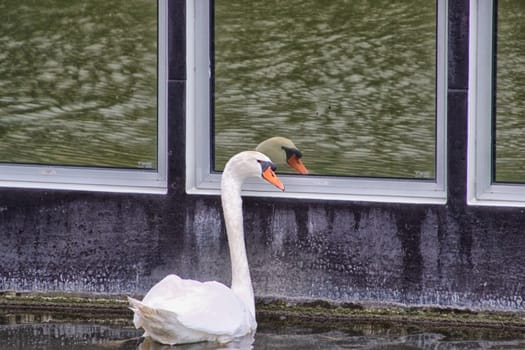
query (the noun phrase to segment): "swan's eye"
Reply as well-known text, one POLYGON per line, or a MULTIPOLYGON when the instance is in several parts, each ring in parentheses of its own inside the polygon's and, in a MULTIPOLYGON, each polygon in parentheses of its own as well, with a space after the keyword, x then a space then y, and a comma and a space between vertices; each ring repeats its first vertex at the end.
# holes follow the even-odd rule
POLYGON ((276 171, 276 165, 273 163, 269 161, 257 160, 258 162, 261 166, 261 170, 263 173, 269 168, 274 171, 276 171))
POLYGON ((286 155, 286 159, 290 159, 293 155, 294 156, 299 159, 302 158, 302 152, 295 148, 290 148, 282 146, 282 149, 285 151, 286 155))

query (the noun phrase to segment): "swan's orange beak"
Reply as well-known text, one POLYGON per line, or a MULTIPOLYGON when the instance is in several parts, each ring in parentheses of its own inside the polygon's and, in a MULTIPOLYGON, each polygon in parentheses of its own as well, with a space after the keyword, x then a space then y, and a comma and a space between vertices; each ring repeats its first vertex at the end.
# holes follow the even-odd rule
POLYGON ((307 169, 304 165, 301 159, 294 154, 293 154, 287 159, 287 163, 293 168, 301 174, 308 174, 308 170, 307 169))
POLYGON ((262 177, 270 183, 277 187, 278 188, 283 191, 285 190, 285 186, 277 176, 272 168, 273 167, 268 166, 262 173, 262 177))

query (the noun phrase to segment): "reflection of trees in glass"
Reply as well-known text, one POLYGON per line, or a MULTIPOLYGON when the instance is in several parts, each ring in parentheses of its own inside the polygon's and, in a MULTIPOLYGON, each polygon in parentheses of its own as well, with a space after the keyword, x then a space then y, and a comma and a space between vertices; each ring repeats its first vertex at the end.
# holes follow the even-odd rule
POLYGON ((525 132, 525 21, 525 2, 521 1, 499 0, 498 3, 496 73, 496 136, 495 159, 496 163, 495 180, 502 182, 525 182, 525 132))
POLYGON ((157 6, 155 1, 126 0, 114 1, 85 1, 47 0, 40 1, 12 0, 0 2, 0 117, 2 121, 0 131, 0 162, 129 167, 156 167, 157 124, 156 119, 157 6))
POLYGON ((292 138, 305 154, 305 162, 314 173, 364 176, 434 177, 435 147, 436 17, 435 3, 421 0, 389 1, 254 1, 247 2, 219 0, 215 2, 215 122, 216 168, 221 169, 228 157, 239 150, 252 147, 267 137, 280 135, 292 138))

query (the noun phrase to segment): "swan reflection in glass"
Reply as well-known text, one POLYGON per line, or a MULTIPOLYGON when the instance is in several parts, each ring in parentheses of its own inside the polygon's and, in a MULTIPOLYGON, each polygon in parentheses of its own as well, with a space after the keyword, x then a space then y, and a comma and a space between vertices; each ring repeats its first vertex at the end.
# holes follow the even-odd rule
POLYGON ((284 166, 289 166, 296 170, 299 174, 309 174, 307 169, 302 161, 302 153, 291 140, 283 137, 276 136, 265 140, 258 145, 255 150, 265 154, 279 167, 284 166))

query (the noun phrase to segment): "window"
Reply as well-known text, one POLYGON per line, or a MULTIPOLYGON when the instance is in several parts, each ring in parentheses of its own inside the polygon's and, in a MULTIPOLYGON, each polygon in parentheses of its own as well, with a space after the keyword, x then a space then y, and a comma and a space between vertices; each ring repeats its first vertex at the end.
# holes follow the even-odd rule
POLYGON ((138 0, 73 2, 49 0, 37 2, 3 2, 0 6, 0 45, 3 49, 0 53, 0 116, 2 123, 0 130, 0 186, 133 192, 164 193, 167 187, 166 156, 166 92, 167 77, 166 68, 167 2, 163 0, 147 2, 138 0))
POLYGON ((523 86, 525 57, 525 26, 522 19, 525 14, 525 6, 521 1, 500 0, 498 1, 472 1, 471 5, 469 95, 469 118, 468 203, 479 205, 525 206, 525 152, 522 147, 525 124, 525 90, 523 86))
POLYGON ((446 43, 446 1, 433 2, 410 0, 397 2, 341 1, 328 4, 316 1, 299 2, 261 1, 249 2, 217 0, 212 2, 187 0, 188 13, 187 193, 218 194, 220 171, 229 157, 239 151, 254 148, 258 143, 271 136, 285 136, 291 138, 304 154, 304 161, 312 174, 305 176, 283 174, 287 190, 284 194, 271 191, 256 180, 246 186, 250 195, 277 196, 300 198, 428 203, 444 203, 446 199, 445 177, 446 43))

